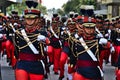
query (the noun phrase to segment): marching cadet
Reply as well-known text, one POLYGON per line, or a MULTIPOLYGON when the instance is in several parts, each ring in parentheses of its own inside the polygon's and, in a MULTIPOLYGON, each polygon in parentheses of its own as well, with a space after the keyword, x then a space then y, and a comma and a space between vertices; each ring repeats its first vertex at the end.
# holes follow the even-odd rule
MULTIPOLYGON (((113 46, 113 38, 114 38, 114 33, 115 33, 114 28, 115 28, 115 21, 114 22, 112 22, 109 24, 109 28, 107 32, 108 32, 106 37, 108 40, 110 44, 110 50, 108 52, 107 56, 106 56, 106 60, 107 62, 110 62, 108 61, 109 59, 110 54, 112 55, 112 54, 114 54, 115 51, 113 46)), ((112 61, 111 62, 112 62, 112 61)), ((112 63, 111 64, 112 64, 112 63)))
MULTIPOLYGON (((10 64, 14 70, 16 62, 17 58, 16 60, 17 54, 16 49, 15 49, 13 37, 14 37, 14 33, 12 29, 9 25, 7 25, 6 28, 7 32, 7 36, 6 47, 7 57, 7 61, 9 62, 9 66, 10 64), (16 57, 15 58, 15 56, 16 56, 16 57)), ((19 20, 18 11, 13 11, 15 10, 11 11, 11 15, 8 22, 6 23, 9 24, 10 24, 14 25, 15 29, 17 29, 21 26, 20 25, 19 21, 20 22, 19 20)))
POLYGON ((120 49, 120 39, 119 41, 120 37, 120 22, 118 21, 119 19, 116 20, 115 28, 114 41, 115 42, 113 42, 115 47, 114 60, 114 66, 116 67, 115 71, 116 70, 115 72, 116 76, 116 80, 120 80, 120 53, 119 55, 120 49))
MULTIPOLYGON (((69 36, 68 41, 68 45, 67 45, 68 47, 67 52, 71 51, 68 56, 69 56, 70 60, 69 62, 70 62, 69 66, 73 69, 74 74, 73 75, 73 79, 71 80, 102 80, 103 73, 101 69, 100 69, 98 57, 99 53, 98 40, 96 37, 95 30, 95 19, 91 17, 88 17, 85 15, 84 17, 82 26, 77 26, 77 30, 79 30, 71 36, 69 36)), ((87 15, 89 16, 91 14, 87 15)))
POLYGON ((99 46, 99 50, 100 56, 99 54, 100 64, 100 68, 103 69, 103 60, 106 60, 106 55, 107 57, 109 53, 110 55, 110 43, 108 43, 108 40, 104 38, 105 31, 104 30, 103 23, 103 19, 102 15, 97 15, 96 18, 96 31, 98 35, 97 36, 98 38, 102 38, 100 41, 99 46), (101 40, 103 42, 101 45, 101 40))
MULTIPOLYGON (((94 20, 90 22, 89 21, 85 23, 82 24, 83 28, 83 32, 84 31, 82 36, 79 36, 79 34, 76 34, 74 39, 72 43, 73 47, 74 46, 72 50, 74 51, 73 55, 73 59, 74 58, 76 59, 75 63, 76 62, 75 66, 76 70, 75 68, 76 71, 74 75, 73 76, 73 80, 101 80, 102 78, 101 74, 102 76, 103 74, 99 66, 98 55, 99 55, 98 52, 99 54, 98 50, 99 52, 98 47, 98 39, 96 39, 95 32, 95 25, 94 20)), ((81 30, 78 26, 78 33, 82 31, 81 30)), ((71 66, 73 64, 72 62, 71 66)))
POLYGON ((25 23, 24 27, 20 27, 22 28, 16 30, 13 26, 13 25, 10 24, 10 25, 12 28, 15 34, 15 45, 18 51, 18 59, 16 64, 15 75, 16 80, 43 80, 44 78, 44 64, 42 60, 43 58, 44 60, 44 45, 48 44, 50 43, 48 37, 47 39, 47 34, 46 32, 42 30, 42 31, 40 30, 41 26, 38 26, 39 22, 40 15, 40 11, 36 9, 33 9, 31 8, 37 6, 38 3, 34 1, 26 1, 26 3, 29 8, 29 9, 24 10, 25 23))
POLYGON ((6 18, 4 15, 4 13, 0 12, 0 52, 2 52, 2 56, 5 54, 6 46, 5 44, 7 39, 6 36, 6 31, 5 27, 7 19, 6 18))
MULTIPOLYGON (((65 72, 64 68, 66 63, 69 64, 69 58, 68 57, 71 52, 70 50, 69 52, 68 41, 69 36, 73 35, 76 31, 76 21, 74 20, 68 19, 67 22, 67 24, 63 32, 62 37, 63 35, 62 41, 63 39, 63 48, 61 53, 60 62, 60 73, 59 80, 62 80, 64 77, 64 72, 65 72)), ((67 76, 68 80, 72 80, 72 73, 74 73, 73 68, 72 70, 69 66, 67 72, 68 73, 67 76)))
POLYGON ((61 34, 61 29, 59 25, 60 21, 59 22, 60 19, 57 13, 56 13, 54 14, 53 15, 52 22, 50 28, 50 35, 51 33, 50 38, 50 43, 48 47, 48 51, 47 51, 49 59, 49 67, 52 63, 54 67, 53 69, 54 71, 54 74, 58 75, 59 66, 61 66, 59 64, 62 47, 62 44, 60 36, 61 34))
POLYGON ((120 23, 116 21, 115 28, 112 33, 113 37, 112 35, 112 42, 115 49, 115 53, 113 54, 112 55, 113 60, 112 63, 113 61, 112 65, 115 66, 116 66, 118 60, 119 54, 120 46, 119 42, 120 44, 120 39, 119 41, 120 37, 120 30, 119 32, 120 28, 120 23))
MULTIPOLYGON (((76 32, 73 34, 69 36, 68 41, 68 42, 65 47, 66 47, 64 54, 65 54, 66 52, 67 56, 63 58, 67 58, 68 55, 70 59, 70 60, 69 63, 70 61, 68 69, 69 71, 71 68, 71 72, 75 74, 73 74, 73 79, 70 80, 101 80, 101 75, 103 75, 103 74, 99 66, 99 62, 97 58, 96 58, 98 55, 98 39, 95 38, 95 23, 87 22, 88 23, 83 23, 82 26, 78 26, 77 25, 78 33, 76 32), (81 33, 82 32, 84 33, 81 33)), ((73 27, 70 28, 73 29, 73 27)), ((62 80, 61 78, 60 80, 62 80)))

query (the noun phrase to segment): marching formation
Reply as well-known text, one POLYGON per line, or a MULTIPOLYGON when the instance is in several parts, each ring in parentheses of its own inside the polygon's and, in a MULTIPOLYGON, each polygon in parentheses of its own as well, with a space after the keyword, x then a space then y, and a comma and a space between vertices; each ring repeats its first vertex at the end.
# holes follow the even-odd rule
POLYGON ((24 16, 20 17, 17 11, 11 11, 11 16, 6 17, 3 13, 0 13, 0 51, 2 55, 6 54, 7 56, 7 61, 12 68, 14 69, 15 73, 15 79, 18 80, 45 80, 43 79, 50 77, 46 74, 50 73, 49 69, 52 64, 53 66, 53 70, 55 75, 59 75, 58 80, 62 80, 65 76, 64 74, 65 70, 65 64, 67 64, 67 80, 104 80, 103 62, 105 61, 106 64, 109 63, 109 58, 111 55, 111 66, 117 67, 116 68, 116 80, 120 80, 120 17, 117 17, 110 20, 108 19, 104 19, 102 15, 94 15, 93 8, 92 6, 88 5, 82 5, 80 11, 81 15, 78 15, 80 14, 73 12, 69 12, 68 17, 62 16, 61 16, 57 13, 53 13, 53 15, 51 20, 47 20, 43 17, 39 15, 42 13, 38 9, 34 9, 36 8, 38 4, 37 2, 28 0, 26 4, 28 8, 24 10, 24 16))

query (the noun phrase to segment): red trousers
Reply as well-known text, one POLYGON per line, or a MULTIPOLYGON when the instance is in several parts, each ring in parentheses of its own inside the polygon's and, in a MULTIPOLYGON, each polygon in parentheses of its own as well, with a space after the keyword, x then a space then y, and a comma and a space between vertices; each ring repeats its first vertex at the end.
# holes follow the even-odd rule
POLYGON ((29 73, 24 70, 18 69, 17 70, 16 68, 15 73, 16 80, 44 80, 44 76, 42 75, 35 74, 29 73))
POLYGON ((54 72, 58 72, 60 59, 61 53, 61 48, 55 48, 51 46, 48 46, 48 51, 47 51, 49 59, 49 62, 52 62, 54 65, 54 72))
POLYGON ((0 43, 0 52, 4 52, 4 49, 6 49, 6 41, 4 41, 0 43))
POLYGON ((101 49, 99 58, 100 60, 100 68, 103 69, 103 60, 105 59, 108 52, 108 50, 102 50, 101 49))
POLYGON ((116 80, 120 80, 120 70, 117 70, 116 73, 116 80))
POLYGON ((14 53, 15 48, 14 47, 13 43, 11 41, 7 40, 6 43, 6 48, 7 56, 10 60, 11 58, 11 66, 14 67, 16 63, 17 60, 16 59, 14 53))
POLYGON ((68 55, 64 52, 61 53, 60 62, 60 77, 63 77, 64 75, 64 68, 66 61, 67 63, 68 55))
POLYGON ((52 46, 48 46, 47 51, 47 52, 49 58, 49 62, 52 63, 53 63, 53 47, 52 46))
POLYGON ((105 56, 105 60, 109 62, 110 52, 110 44, 112 43, 108 42, 107 43, 107 47, 105 56))
POLYGON ((115 50, 115 54, 114 52, 111 57, 112 62, 111 60, 112 64, 116 64, 118 60, 119 52, 120 54, 120 46, 114 46, 115 50))

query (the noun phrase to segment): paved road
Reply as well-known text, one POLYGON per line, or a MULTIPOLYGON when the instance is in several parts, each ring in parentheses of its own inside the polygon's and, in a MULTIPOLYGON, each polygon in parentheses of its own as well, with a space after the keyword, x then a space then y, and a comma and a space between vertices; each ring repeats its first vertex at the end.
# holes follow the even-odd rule
MULTIPOLYGON (((5 58, 1 58, 0 62, 2 67, 1 66, 2 80, 15 80, 14 76, 14 72, 11 67, 10 68, 6 62, 6 59, 5 58)), ((111 66, 110 63, 106 65, 104 63, 104 80, 115 80, 114 69, 115 68, 111 66)), ((54 75, 53 71, 51 70, 53 70, 53 66, 51 66, 50 69, 51 72, 50 73, 49 75, 48 73, 49 77, 49 78, 45 80, 57 80, 58 79, 58 75, 54 75)), ((63 79, 64 80, 66 80, 66 77, 63 79)), ((67 76, 66 72, 65 75, 65 76, 67 76)))

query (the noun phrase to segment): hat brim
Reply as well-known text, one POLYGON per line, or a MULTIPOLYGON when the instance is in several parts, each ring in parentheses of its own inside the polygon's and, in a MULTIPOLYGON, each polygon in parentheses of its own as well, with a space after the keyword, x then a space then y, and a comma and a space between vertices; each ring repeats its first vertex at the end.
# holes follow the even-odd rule
POLYGON ((69 22, 68 25, 75 25, 75 22, 69 22))
POLYGON ((35 18, 38 18, 38 15, 30 14, 28 14, 23 17, 33 19, 35 18))
POLYGON ((83 25, 82 23, 83 27, 89 28, 93 28, 97 25, 94 23, 83 23, 83 25))
POLYGON ((3 18, 4 14, 5 13, 0 13, 0 17, 1 15, 3 18))

